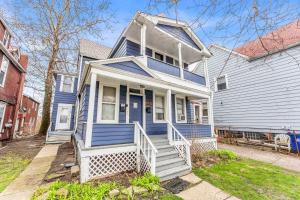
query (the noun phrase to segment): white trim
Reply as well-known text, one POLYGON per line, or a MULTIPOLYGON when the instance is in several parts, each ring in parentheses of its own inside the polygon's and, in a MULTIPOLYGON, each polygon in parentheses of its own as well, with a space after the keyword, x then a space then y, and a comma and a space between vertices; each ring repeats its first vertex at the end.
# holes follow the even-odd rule
POLYGON ((175 98, 175 119, 176 123, 187 123, 187 113, 186 102, 186 98, 184 96, 180 95, 177 95, 176 93, 175 98), (178 121, 177 116, 177 98, 182 99, 183 99, 183 104, 184 104, 183 106, 185 118, 185 120, 182 120, 178 121))
POLYGON ((152 102, 153 106, 153 123, 167 123, 166 119, 168 115, 167 104, 167 98, 166 93, 158 92, 154 90, 153 91, 153 101, 152 99, 153 103, 152 102), (156 117, 156 105, 155 107, 156 101, 156 95, 159 96, 163 96, 164 98, 164 120, 157 120, 156 117))
POLYGON ((178 56, 179 54, 178 58, 180 73, 180 78, 183 79, 184 79, 183 67, 182 63, 183 65, 182 60, 182 45, 179 41, 178 46, 178 56))
POLYGON ((146 32, 147 28, 146 24, 143 24, 141 27, 141 37, 140 52, 142 56, 145 56, 146 54, 146 32))
POLYGON ((60 91, 59 89, 60 92, 73 93, 74 89, 74 86, 75 76, 70 75, 66 75, 60 74, 61 78, 60 85, 60 91), (71 77, 72 81, 71 87, 71 91, 62 91, 63 89, 63 84, 65 76, 66 77, 71 77))
POLYGON ((4 83, 0 84, 0 87, 4 87, 6 79, 6 77, 7 75, 10 62, 8 58, 3 54, 2 60, 0 68, 0 73, 2 70, 2 68, 4 64, 4 60, 8 61, 7 62, 6 70, 4 72, 3 82, 4 83))
POLYGON ((2 117, 2 121, 0 121, 0 133, 2 133, 2 131, 4 120, 6 108, 6 104, 1 102, 0 103, 0 107, 4 107, 2 117))
POLYGON ((245 60, 249 60, 251 58, 247 56, 239 53, 233 50, 228 49, 224 47, 220 46, 216 44, 213 44, 209 46, 208 49, 209 49, 213 47, 220 49, 227 52, 228 53, 230 53, 241 57, 247 59, 245 60))
POLYGON ((98 100, 98 108, 97 119, 97 123, 103 123, 101 124, 112 123, 119 123, 119 108, 120 88, 120 84, 104 83, 100 83, 99 87, 98 100), (103 92, 103 87, 111 87, 116 89, 116 94, 115 111, 115 115, 114 120, 102 120, 102 110, 103 92))
MULTIPOLYGON (((74 105, 72 104, 58 103, 57 112, 55 127, 55 130, 67 130, 71 128, 72 114, 72 109, 74 105), (61 128, 59 127, 60 115, 60 108, 61 108, 64 107, 70 109, 68 127, 67 129, 63 128, 61 128)), ((22 128, 22 125, 21 126, 22 128)))

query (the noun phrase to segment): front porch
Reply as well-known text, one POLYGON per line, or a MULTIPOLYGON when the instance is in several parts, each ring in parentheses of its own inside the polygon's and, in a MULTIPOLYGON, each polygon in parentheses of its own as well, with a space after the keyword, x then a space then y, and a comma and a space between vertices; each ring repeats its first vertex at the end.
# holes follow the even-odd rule
POLYGON ((199 144, 204 148, 201 142, 210 143, 211 149, 216 147, 213 137, 213 130, 210 93, 206 89, 199 85, 190 89, 181 87, 174 84, 168 84, 160 80, 137 75, 132 76, 119 71, 118 75, 115 70, 113 76, 109 76, 108 70, 98 67, 91 70, 86 82, 82 88, 79 98, 79 104, 76 134, 80 163, 86 167, 81 167, 81 182, 100 176, 104 176, 128 170, 149 171, 166 179, 171 177, 175 174, 185 173, 191 170, 190 155, 190 144, 199 144), (164 168, 171 165, 172 169, 164 168))

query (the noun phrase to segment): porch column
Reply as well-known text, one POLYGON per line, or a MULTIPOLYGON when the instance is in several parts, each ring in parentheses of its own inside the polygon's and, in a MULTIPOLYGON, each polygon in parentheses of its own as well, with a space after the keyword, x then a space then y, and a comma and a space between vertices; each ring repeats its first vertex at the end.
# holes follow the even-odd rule
POLYGON ((140 54, 143 56, 147 55, 146 54, 146 28, 147 28, 145 24, 144 23, 141 27, 141 40, 140 45, 141 43, 140 54))
MULTIPOLYGON (((167 119, 171 124, 172 122, 172 100, 171 89, 168 89, 167 92, 167 110, 168 110, 167 115, 167 119)), ((167 128, 168 133, 168 137, 169 141, 172 141, 172 130, 171 126, 168 125, 168 130, 167 128)))
POLYGON ((205 56, 203 59, 204 72, 206 84, 206 87, 210 88, 209 78, 208 69, 207 63, 207 59, 205 56))
POLYGON ((92 133, 93 125, 94 107, 95 98, 96 86, 96 82, 97 76, 95 73, 91 73, 90 88, 89 96, 88 113, 87 119, 86 134, 85 146, 86 148, 91 147, 91 143, 92 133))
POLYGON ((213 92, 211 92, 211 94, 209 98, 207 103, 208 109, 208 121, 211 126, 211 135, 213 138, 214 134, 214 125, 213 110, 213 92))
POLYGON ((184 79, 183 69, 182 62, 182 50, 181 52, 182 44, 180 43, 178 43, 178 57, 180 72, 180 78, 183 79, 184 79))

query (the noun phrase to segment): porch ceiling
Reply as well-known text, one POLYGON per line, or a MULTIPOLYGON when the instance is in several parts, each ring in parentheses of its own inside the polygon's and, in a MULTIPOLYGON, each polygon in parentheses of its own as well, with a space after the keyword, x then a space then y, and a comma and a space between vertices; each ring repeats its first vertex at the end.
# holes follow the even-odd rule
MULTIPOLYGON (((146 36, 146 46, 152 49, 157 50, 163 53, 166 53, 173 57, 178 59, 178 46, 179 40, 173 37, 171 37, 157 28, 153 24, 146 21, 147 22, 143 22, 147 25, 146 36)), ((201 51, 191 47, 187 45, 182 41, 182 60, 187 63, 190 64, 198 61, 202 59, 203 55, 201 51)), ((140 27, 137 23, 133 23, 129 28, 126 33, 125 36, 129 39, 140 44, 140 27)))

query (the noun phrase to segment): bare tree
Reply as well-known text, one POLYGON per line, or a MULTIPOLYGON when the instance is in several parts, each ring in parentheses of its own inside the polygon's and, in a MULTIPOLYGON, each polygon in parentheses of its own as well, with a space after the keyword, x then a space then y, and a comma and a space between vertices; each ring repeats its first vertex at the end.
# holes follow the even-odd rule
POLYGON ((107 0, 90 0, 92 1, 76 0, 23 0, 14 6, 16 13, 14 16, 13 26, 17 35, 18 35, 23 48, 30 55, 30 66, 26 86, 33 88, 44 93, 42 120, 39 134, 45 134, 50 124, 50 113, 53 84, 53 77, 55 70, 76 73, 76 62, 79 38, 84 35, 84 37, 101 37, 102 32, 110 27, 112 15, 109 11, 110 2, 107 0))

